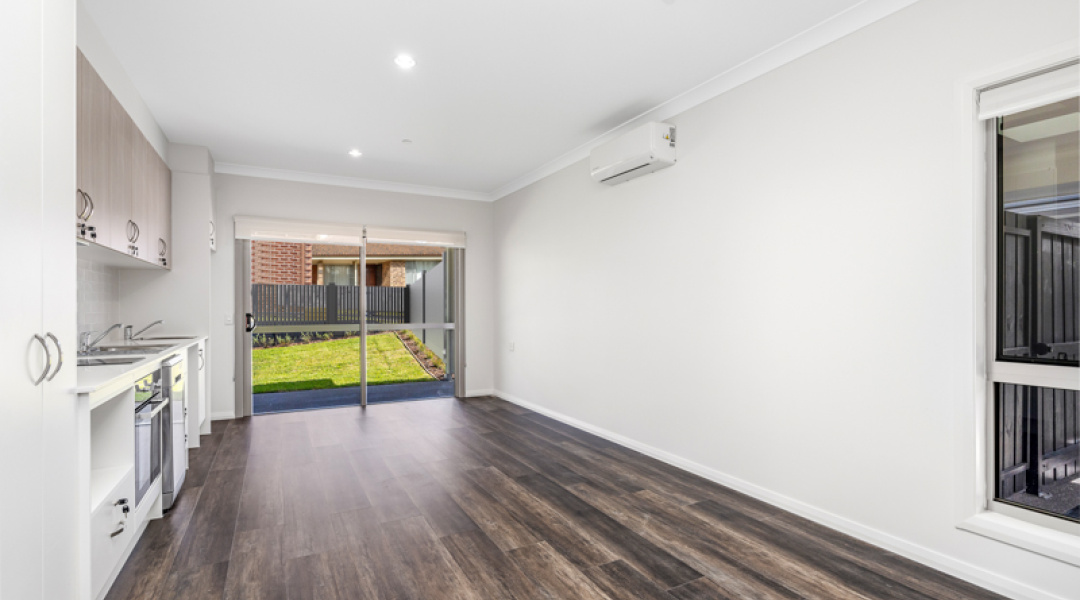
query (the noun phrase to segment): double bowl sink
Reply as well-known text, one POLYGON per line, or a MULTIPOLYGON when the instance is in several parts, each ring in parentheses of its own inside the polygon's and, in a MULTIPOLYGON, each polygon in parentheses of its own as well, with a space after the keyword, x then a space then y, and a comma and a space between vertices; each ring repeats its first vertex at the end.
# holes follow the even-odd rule
POLYGON ((101 366, 134 364, 144 359, 148 356, 156 354, 171 347, 171 344, 161 345, 143 344, 145 345, 109 345, 97 346, 88 351, 79 353, 77 366, 101 366))

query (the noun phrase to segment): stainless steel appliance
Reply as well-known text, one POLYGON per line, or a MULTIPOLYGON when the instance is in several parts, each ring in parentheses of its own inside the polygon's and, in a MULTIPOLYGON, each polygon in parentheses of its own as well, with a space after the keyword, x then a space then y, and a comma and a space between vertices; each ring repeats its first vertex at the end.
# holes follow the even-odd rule
POLYGON ((186 361, 182 355, 175 355, 162 362, 160 373, 161 393, 163 398, 167 403, 163 412, 161 441, 162 459, 162 510, 169 510, 176 500, 185 478, 187 465, 186 416, 187 411, 185 394, 186 372, 186 361))
POLYGON ((156 479, 160 476, 161 470, 163 418, 162 413, 167 404, 161 397, 160 390, 155 384, 156 374, 148 376, 135 383, 135 483, 136 487, 135 506, 139 504, 156 479))

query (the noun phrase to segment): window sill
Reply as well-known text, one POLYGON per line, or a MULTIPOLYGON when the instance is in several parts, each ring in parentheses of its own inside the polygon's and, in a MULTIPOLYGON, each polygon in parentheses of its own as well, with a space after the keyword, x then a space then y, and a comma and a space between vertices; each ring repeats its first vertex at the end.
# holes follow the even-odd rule
POLYGON ((965 520, 957 525, 959 529, 967 531, 1024 549, 1080 568, 1080 524, 1076 528, 1076 534, 1053 530, 993 511, 984 511, 965 520))

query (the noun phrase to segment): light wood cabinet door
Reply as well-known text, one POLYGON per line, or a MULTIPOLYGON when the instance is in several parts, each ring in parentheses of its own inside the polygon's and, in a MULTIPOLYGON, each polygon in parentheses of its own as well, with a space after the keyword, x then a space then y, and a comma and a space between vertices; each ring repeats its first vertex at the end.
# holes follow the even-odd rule
POLYGON ((155 265, 169 267, 171 259, 171 171, 81 52, 77 52, 77 189, 75 199, 76 235, 155 265))
POLYGON ((75 201, 77 225, 77 232, 82 238, 105 245, 110 245, 111 208, 110 163, 109 159, 111 126, 110 93, 107 87, 82 53, 77 51, 76 71, 77 75, 77 188, 75 201))
POLYGON ((133 130, 132 141, 130 148, 131 170, 129 181, 130 191, 130 219, 134 225, 133 256, 147 262, 154 262, 152 239, 154 235, 154 229, 150 216, 152 212, 151 205, 152 200, 150 166, 151 156, 155 151, 132 121, 131 126, 133 130))
POLYGON ((151 148, 148 161, 148 169, 147 174, 149 186, 149 195, 148 199, 150 227, 151 235, 149 239, 150 244, 151 260, 155 265, 169 268, 171 208, 168 187, 171 174, 162 158, 151 148))
POLYGON ((161 266, 171 269, 172 265, 172 232, 171 171, 165 161, 155 154, 157 161, 157 195, 156 193, 158 210, 157 219, 157 244, 159 244, 158 262, 161 266))
POLYGON ((133 231, 130 218, 131 204, 131 187, 129 183, 131 176, 133 139, 136 132, 136 127, 115 97, 110 94, 108 98, 110 113, 110 132, 108 149, 110 208, 107 217, 109 221, 109 236, 107 246, 125 254, 131 254, 133 231))

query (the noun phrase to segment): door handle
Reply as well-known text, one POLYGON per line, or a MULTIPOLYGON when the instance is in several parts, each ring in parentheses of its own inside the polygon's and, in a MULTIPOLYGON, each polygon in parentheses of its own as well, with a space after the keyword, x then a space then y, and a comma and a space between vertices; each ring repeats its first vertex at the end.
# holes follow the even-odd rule
POLYGON ((254 318, 252 313, 245 313, 245 322, 246 324, 245 331, 249 333, 253 331, 256 327, 254 318))
POLYGON ((52 340, 56 346, 58 351, 58 360, 55 369, 52 374, 47 376, 45 380, 51 382, 60 371, 63 365, 63 354, 62 347, 57 337, 51 332, 47 332, 45 337, 52 340))
POLYGON ((44 367, 41 373, 36 380, 34 380, 33 385, 36 386, 40 385, 51 369, 51 353, 45 340, 45 338, 35 333, 32 338, 37 341, 41 345, 44 350, 46 355, 46 359, 44 367))

